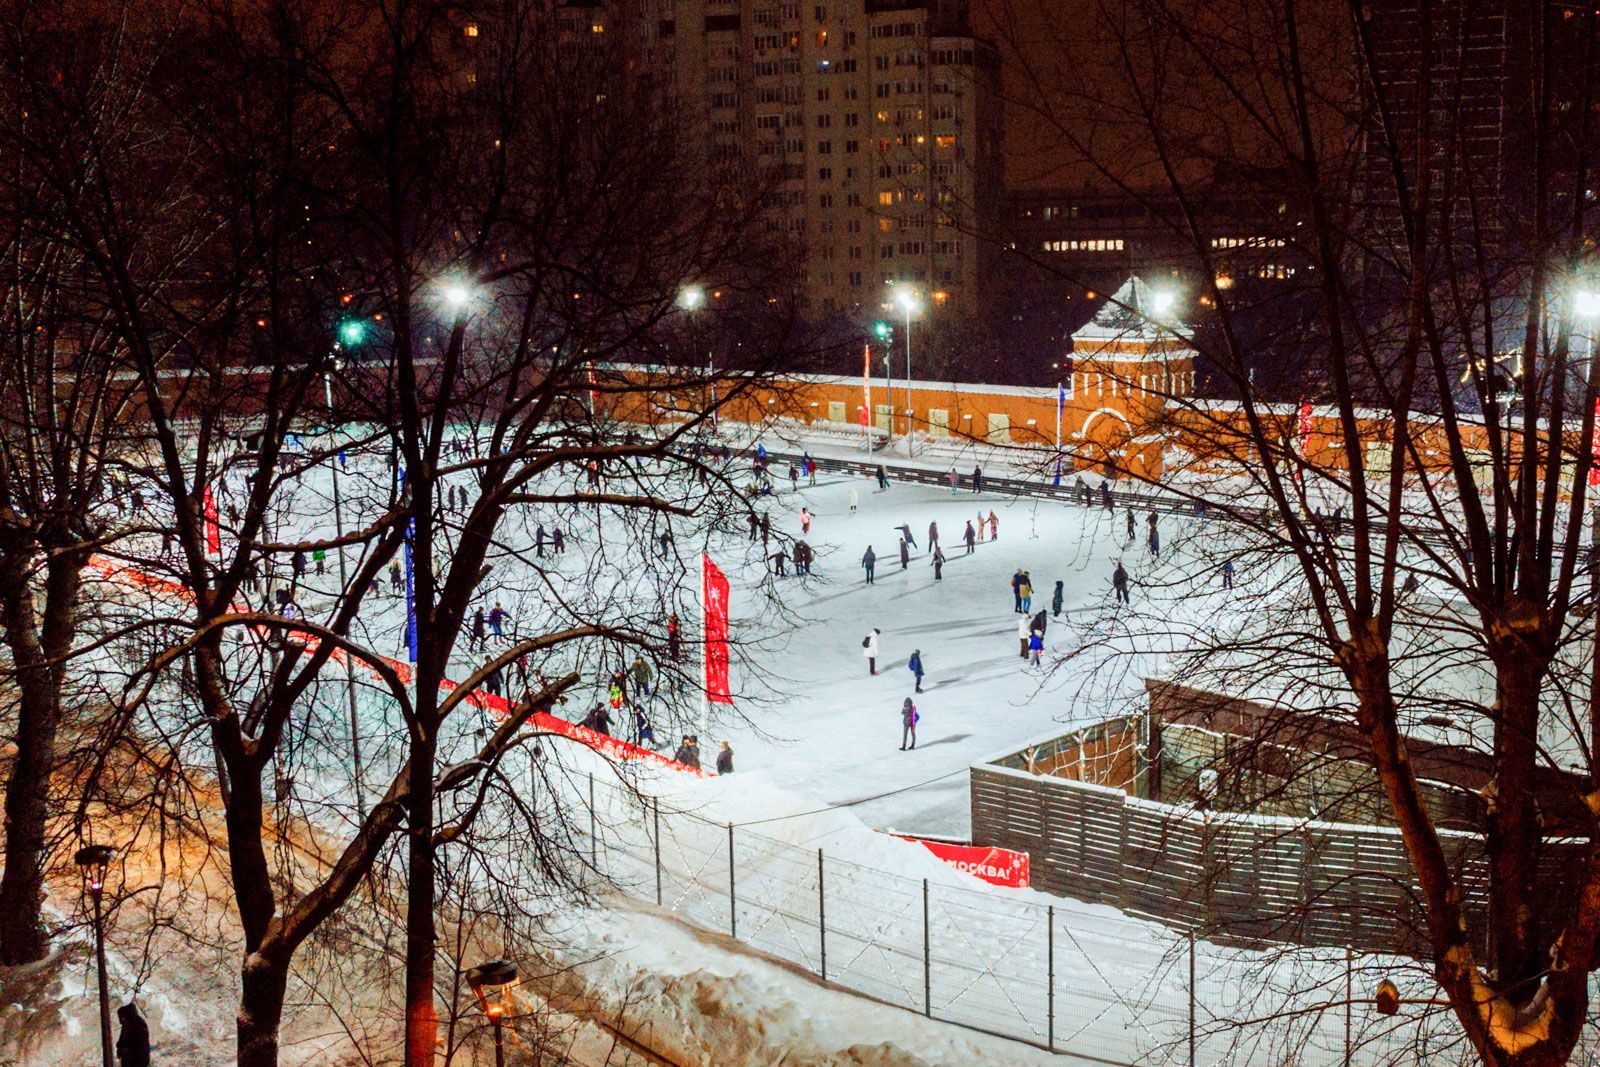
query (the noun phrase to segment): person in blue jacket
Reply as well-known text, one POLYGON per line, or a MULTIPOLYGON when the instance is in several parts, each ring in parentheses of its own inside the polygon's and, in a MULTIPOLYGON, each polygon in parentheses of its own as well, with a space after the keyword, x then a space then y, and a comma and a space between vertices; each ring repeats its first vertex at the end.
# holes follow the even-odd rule
POLYGON ((908 662, 908 668, 915 678, 915 692, 922 693, 921 685, 925 673, 919 650, 914 650, 908 662))

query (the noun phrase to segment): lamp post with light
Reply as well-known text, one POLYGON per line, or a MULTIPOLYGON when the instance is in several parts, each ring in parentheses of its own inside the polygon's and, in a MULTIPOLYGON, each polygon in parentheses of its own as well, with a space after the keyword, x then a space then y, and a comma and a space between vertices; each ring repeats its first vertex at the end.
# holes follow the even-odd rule
MULTIPOLYGON (((699 285, 686 285, 680 290, 677 302, 679 307, 689 313, 692 324, 697 321, 699 310, 706 305, 706 296, 704 288, 699 285)), ((714 368, 713 352, 708 344, 707 359, 707 375, 708 391, 702 396, 702 407, 711 415, 713 435, 718 430, 718 420, 716 410, 716 388, 713 380, 714 368)))
POLYGON ((502 959, 490 961, 470 969, 466 975, 468 983, 476 996, 482 1009, 491 1022, 494 1034, 496 1067, 504 1067, 503 1036, 503 1022, 509 1003, 506 992, 518 979, 518 968, 514 962, 502 959))
MULTIPOLYGON (((345 665, 348 711, 351 731, 353 774, 359 816, 364 820, 365 814, 359 733, 358 708, 354 667, 351 657, 345 656, 345 665)), ((337 543, 335 549, 341 591, 348 588, 347 566, 343 550, 342 502, 339 479, 343 450, 334 446, 332 455, 331 488, 337 543)), ((336 351, 346 351, 356 348, 366 339, 367 327, 361 320, 352 318, 340 323, 336 351)), ((335 354, 323 375, 325 402, 329 423, 330 446, 335 445, 335 417, 331 386, 331 374, 342 370, 341 359, 335 354)))
POLYGON ((907 416, 906 450, 908 459, 914 454, 914 440, 912 420, 913 405, 912 400, 911 345, 911 321, 913 313, 919 309, 919 303, 914 289, 907 285, 902 285, 896 289, 895 300, 904 312, 905 320, 905 348, 906 370, 907 416))
POLYGON ((82 873, 85 890, 92 902, 99 1003, 100 1025, 103 1067, 112 1067, 112 1044, 107 969, 104 942, 103 890, 109 865, 115 854, 113 849, 106 845, 89 845, 76 850, 74 861, 82 873))

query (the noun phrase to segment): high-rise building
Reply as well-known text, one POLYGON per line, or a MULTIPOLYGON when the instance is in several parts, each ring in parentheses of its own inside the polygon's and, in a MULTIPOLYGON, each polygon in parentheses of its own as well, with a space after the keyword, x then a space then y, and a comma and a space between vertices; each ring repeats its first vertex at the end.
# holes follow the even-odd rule
POLYGON ((646 0, 636 9, 621 9, 605 17, 632 20, 648 41, 646 61, 660 72, 676 113, 676 127, 711 166, 740 167, 767 202, 763 225, 782 231, 802 252, 801 292, 810 316, 841 315, 859 321, 877 315, 897 285, 911 284, 934 313, 975 314, 981 309, 992 252, 973 235, 990 231, 986 214, 1001 205, 1001 119, 998 56, 993 46, 969 32, 964 0, 646 0))

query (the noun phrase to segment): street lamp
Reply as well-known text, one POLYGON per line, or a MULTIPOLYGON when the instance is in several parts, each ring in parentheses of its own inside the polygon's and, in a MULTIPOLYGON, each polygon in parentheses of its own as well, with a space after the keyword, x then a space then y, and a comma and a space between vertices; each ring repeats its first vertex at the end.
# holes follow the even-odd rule
POLYGON ((1175 293, 1169 290, 1163 290, 1152 293, 1150 301, 1153 316, 1162 319, 1167 318, 1175 307, 1177 298, 1175 293))
POLYGON ((438 294, 445 308, 456 316, 464 315, 471 307, 476 299, 476 293, 473 287, 464 279, 457 277, 447 277, 438 282, 438 294))
POLYGON ((908 459, 913 455, 914 445, 913 429, 911 419, 912 410, 911 335, 911 319, 913 314, 921 308, 914 289, 906 284, 896 288, 895 301, 903 310, 905 317, 906 390, 907 396, 907 429, 906 442, 908 459))
POLYGON ((689 311, 696 311, 705 304, 705 293, 703 287, 696 285, 683 286, 679 293, 678 302, 680 306, 689 311))
POLYGON ((507 994, 508 988, 518 981, 518 969, 514 962, 502 959, 490 961, 470 969, 466 976, 469 985, 477 997, 481 1008, 493 1025, 496 1060, 496 1067, 504 1067, 503 1042, 503 1021, 510 1004, 507 994))
POLYGON ((73 860, 82 873, 85 891, 93 903, 94 930, 97 967, 101 1039, 103 1067, 112 1067, 112 1045, 107 970, 104 943, 104 916, 102 900, 107 871, 115 853, 108 845, 90 845, 77 849, 73 860))
MULTIPOLYGON (((683 286, 680 290, 677 302, 680 307, 690 314, 691 324, 697 322, 697 313, 706 303, 706 292, 701 285, 692 284, 683 286)), ((719 426, 718 413, 716 409, 717 397, 716 384, 714 380, 714 355, 708 341, 707 362, 707 377, 709 388, 709 400, 704 392, 702 398, 703 407, 709 411, 713 435, 717 433, 719 426)))

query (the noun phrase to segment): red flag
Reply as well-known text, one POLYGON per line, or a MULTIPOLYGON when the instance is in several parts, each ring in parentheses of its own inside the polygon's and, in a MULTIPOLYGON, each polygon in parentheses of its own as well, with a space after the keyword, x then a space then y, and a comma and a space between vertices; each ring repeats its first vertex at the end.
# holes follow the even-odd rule
POLYGON ((1299 411, 1299 443, 1301 455, 1305 455, 1313 427, 1313 408, 1311 402, 1307 400, 1302 400, 1299 411))
POLYGON ((221 555, 221 542, 218 512, 216 501, 211 487, 207 486, 203 490, 203 509, 205 524, 205 536, 208 553, 221 555))
POLYGON ((724 573, 710 560, 708 555, 703 555, 702 600, 704 619, 705 665, 705 686, 706 698, 709 703, 733 704, 730 688, 728 635, 729 625, 729 583, 724 573))

